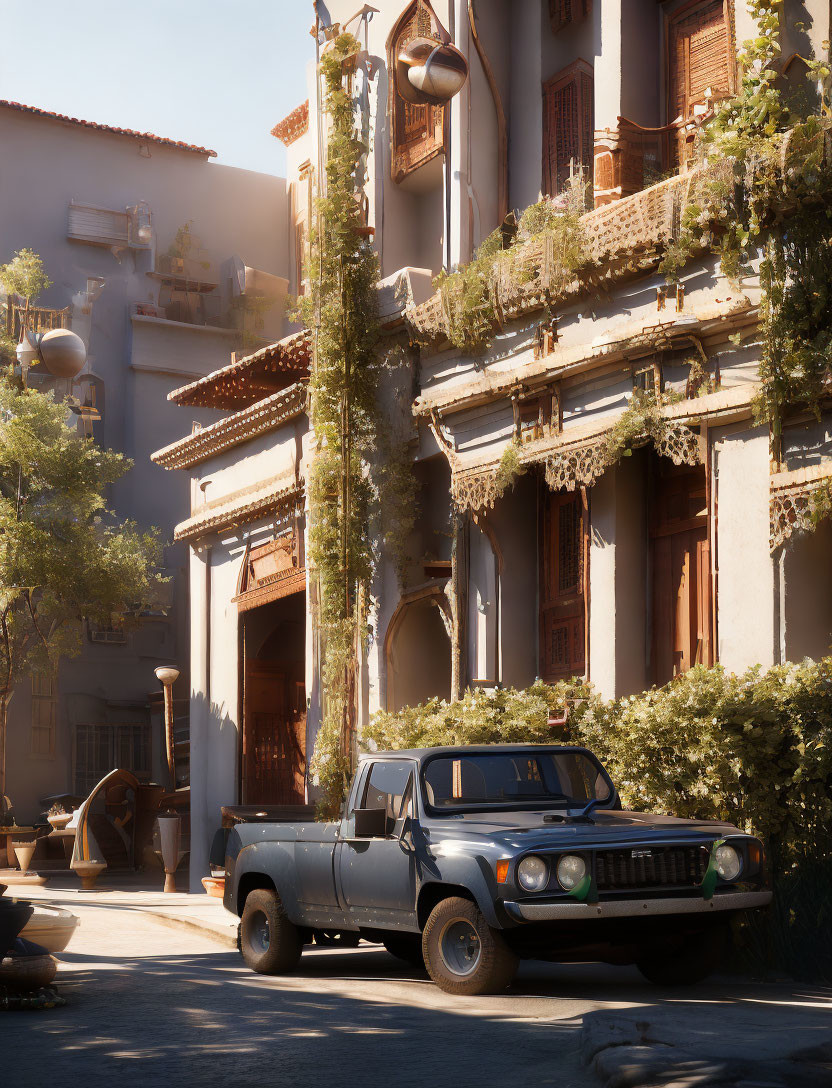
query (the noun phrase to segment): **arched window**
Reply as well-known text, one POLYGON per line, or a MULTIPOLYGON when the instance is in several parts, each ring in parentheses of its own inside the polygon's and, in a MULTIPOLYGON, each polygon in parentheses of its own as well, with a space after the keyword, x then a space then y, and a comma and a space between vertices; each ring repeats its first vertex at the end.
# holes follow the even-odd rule
POLYGON ((430 6, 420 0, 416 0, 404 12, 395 25, 388 41, 389 102, 390 128, 392 139, 391 173, 394 181, 399 182, 444 151, 445 108, 441 106, 417 105, 406 101, 398 92, 396 66, 395 62, 400 50, 416 37, 443 39, 446 35, 430 6))

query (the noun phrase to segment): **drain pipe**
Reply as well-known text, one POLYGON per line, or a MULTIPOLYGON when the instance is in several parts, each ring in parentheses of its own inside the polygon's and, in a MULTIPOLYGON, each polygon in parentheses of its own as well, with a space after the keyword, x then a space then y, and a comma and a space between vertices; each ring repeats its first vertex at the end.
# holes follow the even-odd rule
POLYGON ((476 49, 493 98, 497 123, 498 147, 498 225, 503 222, 508 212, 508 167, 507 124, 501 98, 491 65, 479 38, 473 4, 473 0, 467 0, 467 9, 470 28, 476 49))

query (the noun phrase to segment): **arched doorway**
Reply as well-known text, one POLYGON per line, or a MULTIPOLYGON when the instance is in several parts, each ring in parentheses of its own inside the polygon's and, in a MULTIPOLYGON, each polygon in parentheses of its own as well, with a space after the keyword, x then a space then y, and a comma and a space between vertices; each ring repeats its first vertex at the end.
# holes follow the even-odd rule
POLYGON ((390 622, 386 641, 387 707, 388 711, 397 711, 406 706, 416 705, 434 697, 449 699, 451 694, 452 664, 451 642, 446 625, 449 621, 447 602, 440 590, 400 602, 390 622))

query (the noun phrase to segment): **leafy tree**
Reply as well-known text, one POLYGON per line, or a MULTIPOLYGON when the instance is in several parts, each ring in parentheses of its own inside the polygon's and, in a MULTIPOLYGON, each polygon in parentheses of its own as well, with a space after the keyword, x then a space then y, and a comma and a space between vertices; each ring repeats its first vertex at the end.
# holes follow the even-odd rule
POLYGON ((12 261, 4 265, 0 265, 0 284, 6 293, 20 296, 28 302, 34 302, 40 294, 51 286, 52 282, 46 274, 42 259, 32 249, 24 248, 16 253, 12 261))
MULTIPOLYGON (((14 295, 24 298, 27 306, 38 298, 40 294, 51 286, 52 282, 45 273, 42 260, 32 249, 24 248, 16 253, 12 261, 0 266, 0 288, 7 296, 14 295)), ((0 329, 0 363, 13 364, 16 358, 15 353, 16 344, 6 331, 5 321, 0 329)), ((6 306, 10 305, 7 299, 6 306)))
POLYGON ((156 572, 159 548, 155 533, 141 532, 132 522, 120 522, 106 508, 104 490, 129 469, 130 461, 81 437, 66 424, 66 408, 46 394, 15 388, 10 381, 0 381, 0 796, 5 791, 5 746, 8 706, 16 684, 33 672, 54 669, 60 657, 76 655, 80 650, 82 622, 85 618, 104 626, 121 622, 126 614, 136 614, 158 602, 162 581, 156 572))

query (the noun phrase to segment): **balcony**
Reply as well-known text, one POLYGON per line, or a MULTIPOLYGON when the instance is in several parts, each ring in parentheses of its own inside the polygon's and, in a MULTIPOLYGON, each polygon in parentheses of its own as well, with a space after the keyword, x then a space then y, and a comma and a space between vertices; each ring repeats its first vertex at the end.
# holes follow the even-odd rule
POLYGON ((30 306, 27 312, 24 304, 14 302, 8 299, 5 305, 5 331, 7 336, 15 342, 19 341, 25 313, 28 328, 35 333, 39 334, 55 329, 70 327, 71 319, 71 306, 60 310, 30 306))
POLYGON ((676 173, 680 163, 686 163, 690 157, 689 145, 693 140, 697 126, 694 122, 685 126, 680 118, 667 125, 656 128, 643 127, 623 117, 618 117, 618 129, 596 130, 594 154, 594 187, 596 208, 639 192, 676 173))

